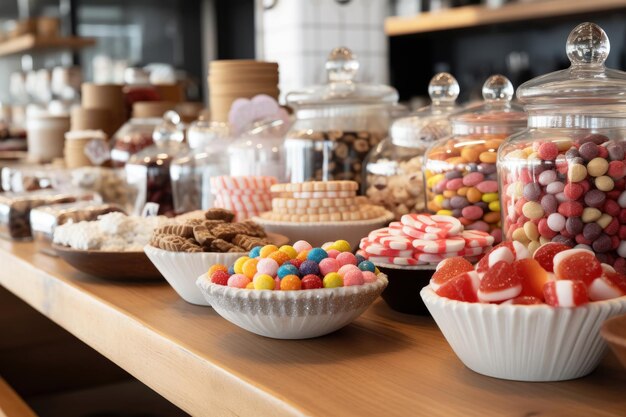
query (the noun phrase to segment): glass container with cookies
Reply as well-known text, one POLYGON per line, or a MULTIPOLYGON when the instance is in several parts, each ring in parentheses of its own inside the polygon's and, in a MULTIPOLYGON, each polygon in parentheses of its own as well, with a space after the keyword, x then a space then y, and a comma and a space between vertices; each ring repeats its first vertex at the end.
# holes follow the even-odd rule
POLYGON ((450 114, 458 110, 455 101, 459 94, 459 85, 455 78, 447 73, 439 73, 433 77, 429 85, 429 92, 432 104, 417 111, 411 116, 396 120, 391 127, 390 136, 377 145, 369 154, 365 165, 364 192, 371 202, 383 206, 392 212, 398 221, 403 214, 425 211, 425 198, 423 174, 423 156, 430 144, 440 138, 450 135, 451 127, 449 120, 450 114))
POLYGON ((364 161, 370 150, 378 145, 387 135, 392 116, 393 109, 398 100, 398 93, 394 88, 384 85, 357 83, 355 79, 359 68, 359 62, 348 48, 342 47, 333 49, 326 63, 328 80, 326 84, 287 94, 287 104, 295 110, 296 120, 285 140, 286 161, 288 179, 292 182, 340 180, 349 180, 361 182, 364 161))
POLYGON ((131 157, 125 167, 127 182, 138 191, 134 209, 135 214, 140 214, 147 202, 159 204, 158 214, 170 216, 175 215, 171 180, 170 173, 170 167, 172 160, 188 148, 184 142, 184 127, 178 114, 173 111, 168 111, 164 116, 161 125, 157 126, 153 135, 154 144, 131 157))
POLYGON ((450 117, 452 125, 452 135, 441 139, 433 143, 426 152, 425 161, 425 185, 428 211, 433 214, 450 215, 459 218, 466 229, 488 232, 494 237, 496 244, 502 240, 501 219, 496 164, 498 148, 508 136, 525 128, 527 117, 521 106, 511 102, 514 92, 511 82, 503 75, 492 75, 484 84, 482 90, 484 102, 469 107, 450 117))

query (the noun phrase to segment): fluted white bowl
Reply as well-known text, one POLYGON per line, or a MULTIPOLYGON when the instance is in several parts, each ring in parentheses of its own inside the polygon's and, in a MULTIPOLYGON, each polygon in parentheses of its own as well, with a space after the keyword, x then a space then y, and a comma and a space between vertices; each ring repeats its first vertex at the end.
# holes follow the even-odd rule
POLYGON ((145 245, 144 251, 150 260, 176 292, 188 303, 205 306, 210 306, 207 300, 197 286, 195 282, 198 276, 206 273, 211 266, 216 264, 231 265, 240 257, 248 254, 246 253, 217 253, 203 252, 197 253, 175 252, 168 251, 157 248, 150 245, 145 245))
POLYGON ((607 347, 599 332, 602 324, 606 319, 626 312, 626 296, 610 300, 594 302, 575 308, 552 307, 547 305, 502 305, 462 302, 439 296, 427 286, 421 290, 420 295, 443 334, 458 357, 467 367, 478 373, 497 378, 524 381, 558 381, 578 378, 588 374, 597 367, 607 347))
POLYGON ((387 277, 380 273, 376 282, 361 285, 328 289, 319 289, 295 291, 268 291, 239 289, 211 283, 205 273, 197 279, 197 284, 208 301, 217 313, 230 322, 242 328, 258 335, 279 339, 303 339, 321 336, 337 330, 349 324, 364 312, 378 297, 387 285, 387 277))

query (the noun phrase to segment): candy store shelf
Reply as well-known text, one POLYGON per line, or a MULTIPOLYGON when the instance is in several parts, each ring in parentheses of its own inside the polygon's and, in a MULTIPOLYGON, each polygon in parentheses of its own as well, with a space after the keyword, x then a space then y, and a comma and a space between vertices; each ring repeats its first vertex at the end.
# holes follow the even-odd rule
POLYGON ((27 34, 15 38, 0 42, 0 57, 8 55, 30 53, 36 51, 50 50, 67 49, 75 50, 94 45, 96 40, 90 38, 72 37, 41 38, 31 34, 27 34))
POLYGON ((212 309, 188 305, 165 283, 114 283, 93 278, 75 271, 60 260, 35 252, 33 243, 13 243, 2 241, 0 245, 0 284, 140 380, 177 406, 194 416, 234 415, 243 416, 401 416, 410 415, 453 416, 518 415, 619 416, 626 410, 626 378, 615 358, 609 355, 592 375, 578 380, 558 383, 524 383, 499 380, 475 374, 459 362, 431 319, 404 315, 392 311, 380 300, 353 324, 333 334, 313 340, 297 341, 273 340, 247 333, 218 316, 212 309))
POLYGON ((525 1, 514 2, 498 8, 489 8, 485 6, 469 6, 449 9, 437 12, 426 12, 413 17, 388 17, 385 22, 385 30, 388 36, 395 36, 425 33, 475 27, 488 25, 576 15, 610 11, 622 9, 626 10, 626 2, 622 0, 543 0, 525 1))

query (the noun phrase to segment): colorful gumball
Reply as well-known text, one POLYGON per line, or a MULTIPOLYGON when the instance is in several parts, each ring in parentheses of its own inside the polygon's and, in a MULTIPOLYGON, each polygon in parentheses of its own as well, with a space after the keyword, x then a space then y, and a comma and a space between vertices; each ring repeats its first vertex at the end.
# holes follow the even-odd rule
POLYGON ((258 273, 274 276, 276 275, 279 268, 279 264, 273 259, 269 258, 261 258, 258 262, 256 268, 258 273))
POLYGON ((351 264, 347 264, 342 266, 341 266, 337 272, 342 276, 346 274, 349 271, 353 269, 357 269, 359 268, 355 265, 351 264))
POLYGON ((295 275, 286 275, 280 282, 280 290, 287 291, 291 291, 300 290, 301 288, 301 281, 299 277, 295 275))
POLYGON ((362 270, 357 269, 353 269, 345 273, 343 277, 343 282, 344 286, 351 286, 362 285, 365 283, 362 270))
POLYGON ((355 255, 349 252, 342 252, 337 256, 337 260, 341 266, 349 264, 357 266, 357 260, 355 255))
POLYGON ((298 251, 293 247, 289 245, 283 245, 277 250, 286 253, 289 257, 291 259, 295 259, 298 254, 298 251))
POLYGON ((312 247, 308 242, 303 240, 299 240, 293 244, 293 247, 298 253, 312 249, 312 247))
POLYGON ((337 240, 332 244, 331 249, 335 249, 339 251, 340 252, 351 252, 352 250, 351 245, 345 240, 337 240))
POLYGON ((275 284, 274 278, 268 275, 264 274, 258 274, 253 278, 254 290, 274 290, 275 284))
POLYGON ((223 270, 215 270, 210 276, 211 282, 215 284, 226 286, 228 284, 229 276, 227 272, 223 270))
POLYGON ((233 266, 234 272, 237 274, 243 274, 243 264, 249 259, 251 259, 251 257, 245 256, 238 258, 235 262, 233 266))
POLYGON ((374 264, 371 262, 366 260, 359 263, 358 264, 358 268, 362 271, 369 271, 373 273, 374 272, 376 268, 374 264))
POLYGON ((335 249, 330 249, 326 251, 328 252, 327 253, 329 258, 333 258, 333 259, 337 257, 341 252, 335 249))
POLYGON ((267 257, 272 253, 278 251, 278 247, 274 245, 264 245, 260 250, 259 254, 261 258, 263 258, 267 257))
POLYGON ((300 276, 311 275, 319 275, 320 273, 320 269, 319 264, 311 260, 307 260, 303 262, 302 263, 299 269, 299 274, 300 276))
POLYGON ((242 274, 235 274, 229 277, 227 283, 228 287, 241 288, 246 288, 247 286, 251 281, 249 278, 242 274))
POLYGON ((301 282, 301 286, 303 290, 314 289, 318 289, 323 287, 322 280, 319 276, 315 275, 307 275, 302 278, 301 282))
POLYGON ((215 264, 210 267, 207 274, 210 276, 215 272, 219 270, 220 270, 227 273, 228 271, 228 267, 222 264, 215 264))
POLYGON ((297 259, 302 261, 307 260, 309 250, 305 250, 300 252, 299 253, 296 258, 297 259))
POLYGON ((339 263, 336 259, 332 258, 327 258, 322 260, 319 264, 319 273, 323 276, 327 275, 329 273, 334 272, 338 272, 339 269, 341 265, 339 263))
POLYGON ((574 307, 586 304, 589 299, 587 287, 582 281, 574 280, 558 280, 547 282, 544 287, 544 297, 546 304, 556 307, 574 307))
POLYGON ((255 247, 251 249, 248 256, 251 258, 256 258, 260 256, 260 251, 262 247, 263 246, 255 246, 255 247))
POLYGON ((267 257, 267 258, 272 259, 277 262, 279 266, 285 264, 285 263, 290 261, 291 259, 287 253, 282 251, 277 251, 270 253, 267 257))
POLYGON ((329 273, 324 277, 323 282, 323 287, 326 288, 333 288, 342 287, 343 285, 343 277, 337 273, 329 273))
POLYGON ((246 276, 251 279, 256 275, 257 271, 257 265, 260 259, 256 258, 252 258, 247 260, 243 263, 242 269, 242 273, 246 276))
POLYGON ((309 260, 313 261, 319 264, 323 258, 324 259, 328 257, 327 253, 324 249, 320 248, 312 248, 308 253, 306 259, 309 260))
POLYGON ((288 263, 297 267, 297 268, 301 268, 300 267, 304 261, 300 259, 292 259, 287 262, 288 263))
POLYGON ((376 274, 372 272, 368 271, 363 271, 363 278, 365 283, 371 283, 376 282, 378 278, 376 274))
POLYGON ((284 264, 278 269, 277 274, 278 278, 283 278, 288 275, 299 275, 300 273, 299 269, 294 266, 295 265, 288 264, 284 264))

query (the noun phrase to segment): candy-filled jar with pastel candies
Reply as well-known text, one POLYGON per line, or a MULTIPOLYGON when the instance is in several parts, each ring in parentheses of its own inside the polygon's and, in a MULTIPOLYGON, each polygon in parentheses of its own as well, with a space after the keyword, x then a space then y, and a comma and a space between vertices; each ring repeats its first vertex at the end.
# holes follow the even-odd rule
POLYGON ((482 91, 484 102, 470 107, 450 117, 452 125, 452 135, 433 143, 427 151, 425 159, 425 182, 428 212, 458 217, 467 230, 478 230, 491 233, 497 243, 502 239, 500 204, 499 200, 496 164, 498 148, 508 136, 526 127, 526 115, 521 107, 511 102, 514 92, 513 86, 507 78, 501 75, 493 75, 484 83, 482 91))
POLYGON ((326 84, 299 91, 289 93, 286 98, 287 104, 295 110, 296 120, 286 137, 285 144, 287 175, 291 182, 339 180, 351 180, 361 183, 364 161, 371 149, 377 146, 387 135, 398 98, 398 92, 390 86, 358 83, 356 78, 360 63, 348 48, 335 48, 331 53, 326 64, 328 79, 326 84))
POLYGON ((459 86, 455 78, 447 73, 439 73, 433 77, 429 85, 429 94, 433 104, 416 111, 412 116, 398 119, 391 125, 390 136, 377 145, 369 154, 365 166, 364 190, 371 202, 383 206, 394 213, 397 221, 405 214, 425 211, 425 198, 423 172, 423 156, 430 143, 451 134, 451 126, 448 118, 453 111, 458 111, 455 101, 459 93, 459 86))
POLYGON ((593 23, 583 23, 575 28, 568 37, 566 51, 571 64, 569 68, 532 79, 519 87, 517 94, 529 114, 528 129, 509 138, 500 149, 498 163, 502 191, 503 225, 507 238, 525 243, 532 253, 543 243, 551 241, 592 250, 603 263, 611 264, 620 273, 626 273, 626 193, 625 189, 626 159, 626 73, 604 67, 610 49, 609 40, 603 30, 593 23))

